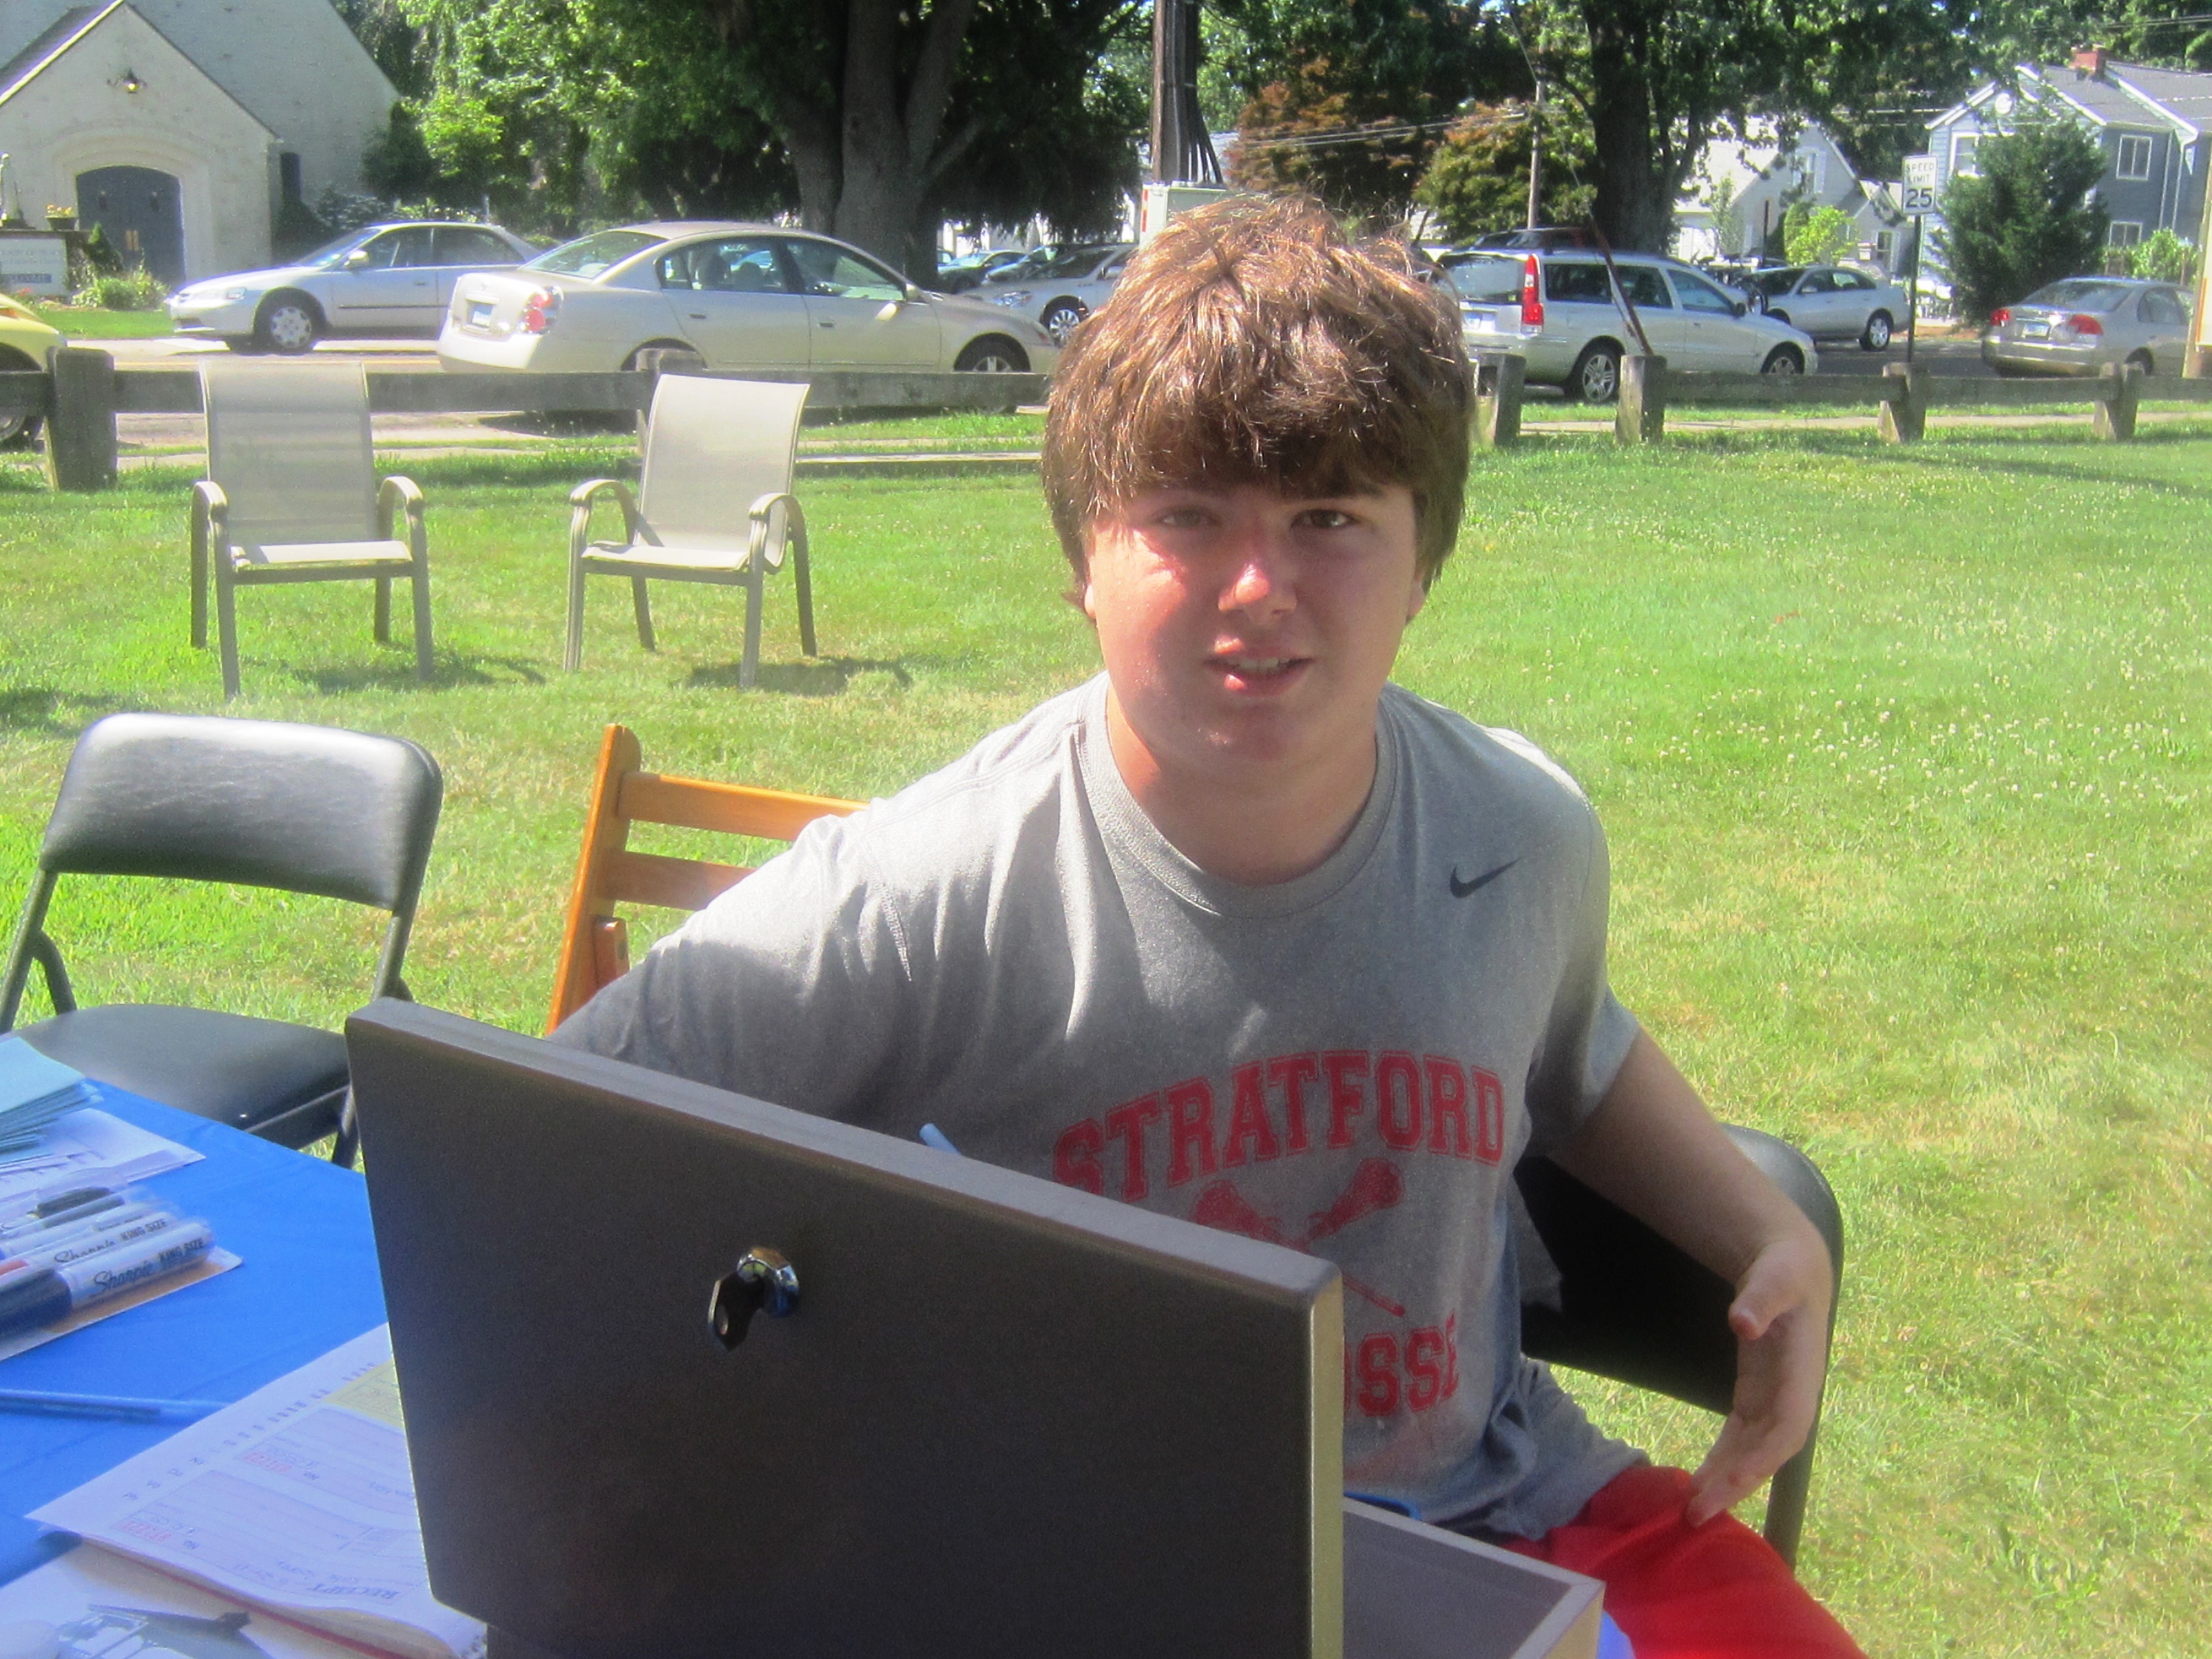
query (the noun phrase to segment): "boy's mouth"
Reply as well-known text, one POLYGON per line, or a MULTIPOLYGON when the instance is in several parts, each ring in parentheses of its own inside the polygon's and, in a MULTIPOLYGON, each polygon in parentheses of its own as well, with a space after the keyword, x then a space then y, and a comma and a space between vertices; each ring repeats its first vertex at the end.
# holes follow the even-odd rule
POLYGON ((1285 687, 1310 660, 1303 657, 1264 655, 1227 652, 1207 659, 1209 665, 1221 677, 1229 690, 1267 691, 1285 687))

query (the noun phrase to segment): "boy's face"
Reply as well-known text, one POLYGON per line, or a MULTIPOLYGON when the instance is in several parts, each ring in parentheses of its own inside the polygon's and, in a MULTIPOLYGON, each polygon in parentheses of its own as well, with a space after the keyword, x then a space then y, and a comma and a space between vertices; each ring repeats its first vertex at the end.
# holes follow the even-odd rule
POLYGON ((1412 492, 1396 484, 1373 495, 1310 498, 1245 484, 1224 489, 1176 487, 1152 490, 1092 522, 1082 605, 1096 625, 1109 679, 1124 719, 1165 776, 1265 783, 1268 771, 1358 771, 1362 791, 1371 760, 1376 705, 1405 629, 1425 599, 1416 572, 1416 526, 1412 492))

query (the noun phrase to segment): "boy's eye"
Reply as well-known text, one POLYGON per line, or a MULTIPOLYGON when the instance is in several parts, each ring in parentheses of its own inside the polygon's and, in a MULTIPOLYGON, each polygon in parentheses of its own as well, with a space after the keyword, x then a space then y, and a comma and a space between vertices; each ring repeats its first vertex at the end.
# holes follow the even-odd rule
POLYGON ((1351 526, 1355 521, 1352 515, 1339 509, 1318 507, 1309 509, 1299 514, 1297 522, 1304 526, 1325 529, 1338 529, 1351 526))
POLYGON ((1166 508, 1156 515, 1155 522, 1163 528, 1176 529, 1201 528, 1212 521, 1211 514, 1204 508, 1194 505, 1166 508))

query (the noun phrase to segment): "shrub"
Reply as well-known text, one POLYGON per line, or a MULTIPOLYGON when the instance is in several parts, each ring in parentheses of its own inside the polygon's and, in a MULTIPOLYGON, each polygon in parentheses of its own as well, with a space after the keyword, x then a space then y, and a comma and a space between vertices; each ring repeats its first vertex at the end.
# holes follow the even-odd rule
POLYGON ((1851 241, 1853 226, 1850 216, 1835 206, 1812 208, 1802 203, 1792 205, 1785 217, 1784 256, 1789 264, 1797 265, 1829 264, 1835 260, 1851 241))
POLYGON ((2129 274, 2140 278, 2183 284, 2190 283, 2196 270, 2196 246, 2170 229, 2161 228, 2129 252, 2129 274))
POLYGON ((96 274, 79 298, 80 302, 88 302, 101 308, 117 310, 146 310, 159 306, 167 290, 141 264, 119 273, 96 274))
POLYGON ((2098 143, 2071 117, 2024 105, 2014 131, 1985 137, 1976 150, 1980 177, 1953 177, 1942 197, 1942 250, 1948 262, 1961 319, 1978 323, 2052 280, 2100 270, 2110 216, 2093 192, 2106 165, 2098 143))

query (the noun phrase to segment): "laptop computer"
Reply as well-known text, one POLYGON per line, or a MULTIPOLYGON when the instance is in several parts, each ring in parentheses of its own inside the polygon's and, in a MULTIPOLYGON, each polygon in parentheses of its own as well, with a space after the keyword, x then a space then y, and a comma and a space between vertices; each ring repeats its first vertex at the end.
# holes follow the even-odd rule
POLYGON ((1595 1584, 1341 1499, 1341 1290, 1330 1263, 933 1150, 398 1002, 380 1002, 348 1022, 348 1038, 373 1212, 433 1593, 495 1628, 494 1653, 592 1659, 757 1655, 1283 1656, 1533 1656, 1595 1651, 1595 1584))

